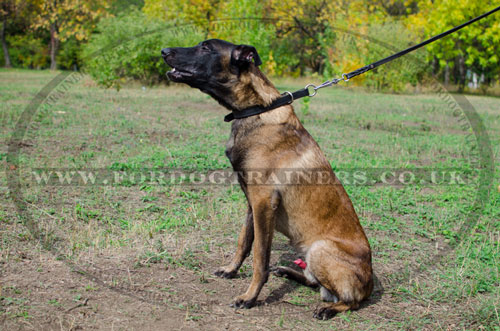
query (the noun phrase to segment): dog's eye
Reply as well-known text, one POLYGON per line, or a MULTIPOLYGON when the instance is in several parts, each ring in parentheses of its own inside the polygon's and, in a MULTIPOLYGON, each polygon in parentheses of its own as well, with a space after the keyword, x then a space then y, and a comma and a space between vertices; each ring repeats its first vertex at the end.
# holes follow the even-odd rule
POLYGON ((212 50, 210 48, 205 45, 202 45, 201 48, 203 51, 209 52, 212 50))

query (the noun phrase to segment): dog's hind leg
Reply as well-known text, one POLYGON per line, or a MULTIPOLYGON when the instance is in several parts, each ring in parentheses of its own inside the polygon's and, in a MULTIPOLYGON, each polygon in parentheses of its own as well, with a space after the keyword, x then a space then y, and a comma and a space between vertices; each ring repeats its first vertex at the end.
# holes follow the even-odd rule
POLYGON ((227 278, 233 278, 237 273, 241 265, 246 258, 250 253, 254 237, 253 215, 251 207, 249 205, 245 223, 242 228, 239 235, 238 244, 236 252, 230 264, 226 266, 219 268, 215 273, 216 276, 227 278))
POLYGON ((321 286, 321 291, 322 299, 329 302, 325 303, 314 312, 314 317, 323 320, 331 318, 337 313, 359 308, 359 303, 370 295, 373 288, 372 272, 371 267, 370 260, 365 260, 360 256, 354 257, 346 252, 343 247, 333 241, 327 240, 321 240, 314 243, 311 247, 306 256, 307 267, 306 272, 310 272, 317 280, 321 286))

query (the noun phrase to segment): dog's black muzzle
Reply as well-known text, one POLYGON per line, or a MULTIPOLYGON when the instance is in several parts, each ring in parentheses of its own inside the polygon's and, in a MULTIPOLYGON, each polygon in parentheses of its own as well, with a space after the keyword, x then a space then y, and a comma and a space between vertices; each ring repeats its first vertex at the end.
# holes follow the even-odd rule
POLYGON ((172 53, 172 49, 170 48, 164 48, 161 50, 161 54, 164 59, 165 59, 169 56, 168 55, 172 53))
POLYGON ((165 48, 161 50, 161 54, 164 60, 169 66, 173 68, 172 70, 167 72, 167 77, 171 80, 175 82, 182 82, 186 83, 195 77, 195 71, 192 65, 189 65, 185 60, 187 54, 179 54, 182 56, 178 57, 179 53, 183 53, 182 51, 186 52, 186 49, 180 48, 165 48))

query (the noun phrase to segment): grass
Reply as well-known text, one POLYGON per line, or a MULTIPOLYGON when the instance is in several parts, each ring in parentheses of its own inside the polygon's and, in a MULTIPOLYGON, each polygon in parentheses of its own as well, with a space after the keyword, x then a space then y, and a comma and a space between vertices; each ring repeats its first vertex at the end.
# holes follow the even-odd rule
MULTIPOLYGON (((202 323, 207 318, 193 286, 202 294, 226 304, 247 285, 251 274, 251 261, 245 262, 241 281, 215 280, 208 274, 234 251, 237 235, 246 210, 245 197, 236 185, 188 186, 125 181, 114 185, 62 186, 39 186, 31 180, 30 170, 37 168, 99 169, 134 172, 147 168, 158 169, 173 168, 202 173, 231 167, 224 154, 224 146, 229 134, 229 125, 221 120, 226 112, 205 94, 180 86, 146 88, 130 86, 119 91, 101 89, 86 78, 68 91, 39 122, 39 129, 32 132, 33 139, 22 146, 19 161, 23 198, 52 250, 83 266, 104 253, 128 261, 138 274, 149 268, 162 268, 195 280, 192 286, 176 282, 174 291, 192 293, 191 302, 180 295, 171 295, 172 306, 183 305, 180 313, 188 323, 202 323), (230 283, 238 289, 225 292, 230 283)), ((271 277, 268 291, 261 294, 262 300, 288 286, 281 299, 303 312, 304 316, 289 315, 287 303, 278 304, 274 316, 261 317, 277 327, 305 329, 348 327, 354 329, 446 329, 493 329, 499 325, 500 219, 500 168, 496 166, 492 182, 495 188, 484 202, 484 208, 474 216, 474 228, 465 233, 460 232, 461 225, 468 220, 477 191, 476 185, 422 185, 418 183, 398 187, 382 185, 345 185, 372 245, 375 271, 382 288, 367 307, 326 322, 312 321, 310 311, 319 301, 319 293, 271 277)), ((371 93, 339 87, 321 90, 311 101, 296 102, 296 112, 327 156, 337 173, 347 169, 439 169, 456 168, 464 176, 476 170, 466 133, 447 106, 435 95, 395 95, 371 93)), ((56 73, 46 71, 0 70, 0 140, 7 142, 19 117, 32 98, 56 73)), ((20 268, 24 250, 34 242, 16 213, 8 188, 6 175, 0 172, 0 263, 7 267, 5 274, 14 275, 13 267, 20 268)), ((25 305, 26 294, 14 293, 16 281, 10 280, 0 293, 0 322, 3 317, 15 324, 18 318, 35 318, 44 309, 55 309, 73 300, 75 294, 47 296, 37 305, 25 305)), ((467 96, 486 125, 496 162, 500 154, 500 135, 499 98, 467 96)), ((284 238, 277 234, 273 251, 273 263, 290 261, 296 253, 288 249, 284 238)), ((304 83, 291 80, 276 80, 281 91, 298 89, 304 83)), ((7 143, 0 146, 0 165, 7 167, 7 143)), ((140 283, 149 281, 124 274, 116 275, 140 283)), ((123 261, 115 270, 127 270, 123 261)), ((105 309, 93 302, 95 310, 105 309)))

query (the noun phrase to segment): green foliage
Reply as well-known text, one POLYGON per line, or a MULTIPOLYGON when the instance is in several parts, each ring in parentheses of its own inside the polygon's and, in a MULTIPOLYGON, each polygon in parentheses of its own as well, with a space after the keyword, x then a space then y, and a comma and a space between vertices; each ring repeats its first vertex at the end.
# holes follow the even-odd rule
POLYGON ((111 2, 109 10, 112 15, 118 15, 129 10, 133 7, 141 8, 145 5, 143 0, 115 0, 111 2))
POLYGON ((104 19, 98 24, 97 33, 93 34, 89 42, 84 48, 82 60, 86 69, 98 83, 108 87, 114 87, 119 88, 121 83, 129 79, 135 79, 145 84, 157 83, 166 79, 165 74, 168 68, 160 57, 160 50, 167 46, 184 46, 196 44, 205 38, 196 28, 180 29, 155 19, 148 18, 138 10, 133 10, 120 16, 104 19))
POLYGON ((76 68, 80 67, 80 62, 79 57, 81 53, 81 47, 82 47, 81 43, 74 38, 71 38, 64 43, 63 43, 61 48, 57 56, 57 60, 58 66, 62 69, 67 69, 72 70, 76 68))
MULTIPOLYGON (((487 84, 499 78, 500 74, 499 58, 500 50, 500 25, 498 21, 498 12, 457 32, 437 42, 430 44, 427 48, 430 54, 428 61, 436 61, 441 69, 449 66, 451 73, 451 78, 463 88, 466 83, 467 72, 471 71, 483 76, 487 84)), ((423 37, 430 37, 465 22, 486 12, 498 6, 498 2, 491 0, 482 1, 466 0, 455 1, 447 0, 434 1, 422 0, 419 3, 420 12, 409 17, 410 29, 423 32, 423 37)))
POLYGON ((42 39, 37 38, 31 34, 7 36, 7 40, 10 46, 9 52, 13 66, 23 68, 38 69, 45 68, 49 62, 48 49, 42 39))
POLYGON ((309 114, 310 106, 310 104, 311 98, 304 98, 302 99, 301 100, 301 108, 300 108, 302 115, 306 116, 307 115, 309 114))

